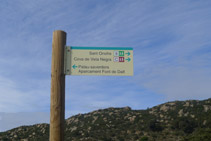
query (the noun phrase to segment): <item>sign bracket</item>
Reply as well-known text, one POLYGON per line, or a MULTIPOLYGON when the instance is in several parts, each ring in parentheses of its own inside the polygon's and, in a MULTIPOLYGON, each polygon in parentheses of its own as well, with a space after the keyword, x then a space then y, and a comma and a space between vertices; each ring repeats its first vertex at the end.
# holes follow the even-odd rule
POLYGON ((71 47, 70 46, 66 46, 65 48, 64 63, 64 71, 65 75, 71 75, 71 66, 72 66, 71 63, 71 55, 72 51, 71 53, 71 47), (69 63, 70 65, 68 65, 69 63))

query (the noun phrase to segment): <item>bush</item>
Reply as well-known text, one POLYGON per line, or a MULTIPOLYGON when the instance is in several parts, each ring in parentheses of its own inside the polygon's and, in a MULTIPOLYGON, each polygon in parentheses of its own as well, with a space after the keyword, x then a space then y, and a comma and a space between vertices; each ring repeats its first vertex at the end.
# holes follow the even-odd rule
POLYGON ((184 137, 184 141, 190 141, 188 140, 199 141, 210 141, 211 137, 211 129, 210 128, 206 128, 204 129, 200 129, 192 134, 185 138, 184 137))
POLYGON ((173 127, 171 128, 181 130, 186 133, 190 134, 191 133, 195 130, 193 129, 197 127, 197 125, 194 121, 187 118, 180 118, 176 120, 173 122, 173 127))
POLYGON ((150 130, 155 132, 156 130, 158 132, 163 130, 163 128, 160 123, 154 120, 155 121, 151 121, 149 124, 149 128, 150 130))
POLYGON ((148 137, 146 136, 142 136, 144 137, 141 137, 140 141, 148 141, 148 137))

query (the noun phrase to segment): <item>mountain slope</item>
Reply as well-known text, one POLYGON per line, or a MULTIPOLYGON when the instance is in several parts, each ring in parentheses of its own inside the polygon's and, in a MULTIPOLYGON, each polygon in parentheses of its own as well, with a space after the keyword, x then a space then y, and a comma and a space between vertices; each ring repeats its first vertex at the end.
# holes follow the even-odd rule
MULTIPOLYGON (((85 114, 80 114, 67 119, 66 121, 65 136, 66 141, 72 140, 109 141, 113 140, 126 141, 141 140, 139 141, 154 140, 158 141, 193 140, 211 140, 211 99, 200 101, 193 100, 185 101, 177 101, 165 103, 146 110, 133 110, 129 107, 119 108, 111 108, 100 110, 85 114)), ((43 141, 48 140, 49 132, 49 125, 45 124, 39 124, 31 126, 24 126, 13 129, 6 132, 0 133, 0 140, 6 141, 9 140, 28 140, 43 141)))

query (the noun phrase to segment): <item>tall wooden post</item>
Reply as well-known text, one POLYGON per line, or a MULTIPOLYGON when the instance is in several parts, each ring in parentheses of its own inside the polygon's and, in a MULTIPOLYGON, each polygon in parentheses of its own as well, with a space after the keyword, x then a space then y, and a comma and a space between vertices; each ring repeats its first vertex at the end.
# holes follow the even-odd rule
POLYGON ((64 139, 65 110, 65 83, 64 64, 64 56, 66 41, 66 33, 63 31, 57 30, 53 32, 52 52, 52 57, 51 76, 51 98, 50 117, 50 141, 63 141, 64 139))

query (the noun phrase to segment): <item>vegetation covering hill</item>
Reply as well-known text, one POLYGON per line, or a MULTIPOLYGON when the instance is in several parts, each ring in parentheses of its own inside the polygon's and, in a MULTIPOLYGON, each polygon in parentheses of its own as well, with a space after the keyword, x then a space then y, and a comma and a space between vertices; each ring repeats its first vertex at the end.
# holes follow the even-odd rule
MULTIPOLYGON (((195 141, 211 141, 211 98, 206 100, 200 101, 194 100, 182 101, 178 101, 170 102, 153 107, 146 110, 133 110, 129 107, 119 108, 111 108, 100 110, 85 114, 80 114, 72 117, 66 120, 65 139, 67 141, 79 141, 77 140, 86 141, 152 141, 195 141)), ((4 132, 0 133, 0 141, 18 141, 20 140, 25 141, 48 141, 49 133, 49 124, 37 124, 32 126, 23 126, 4 132)))

